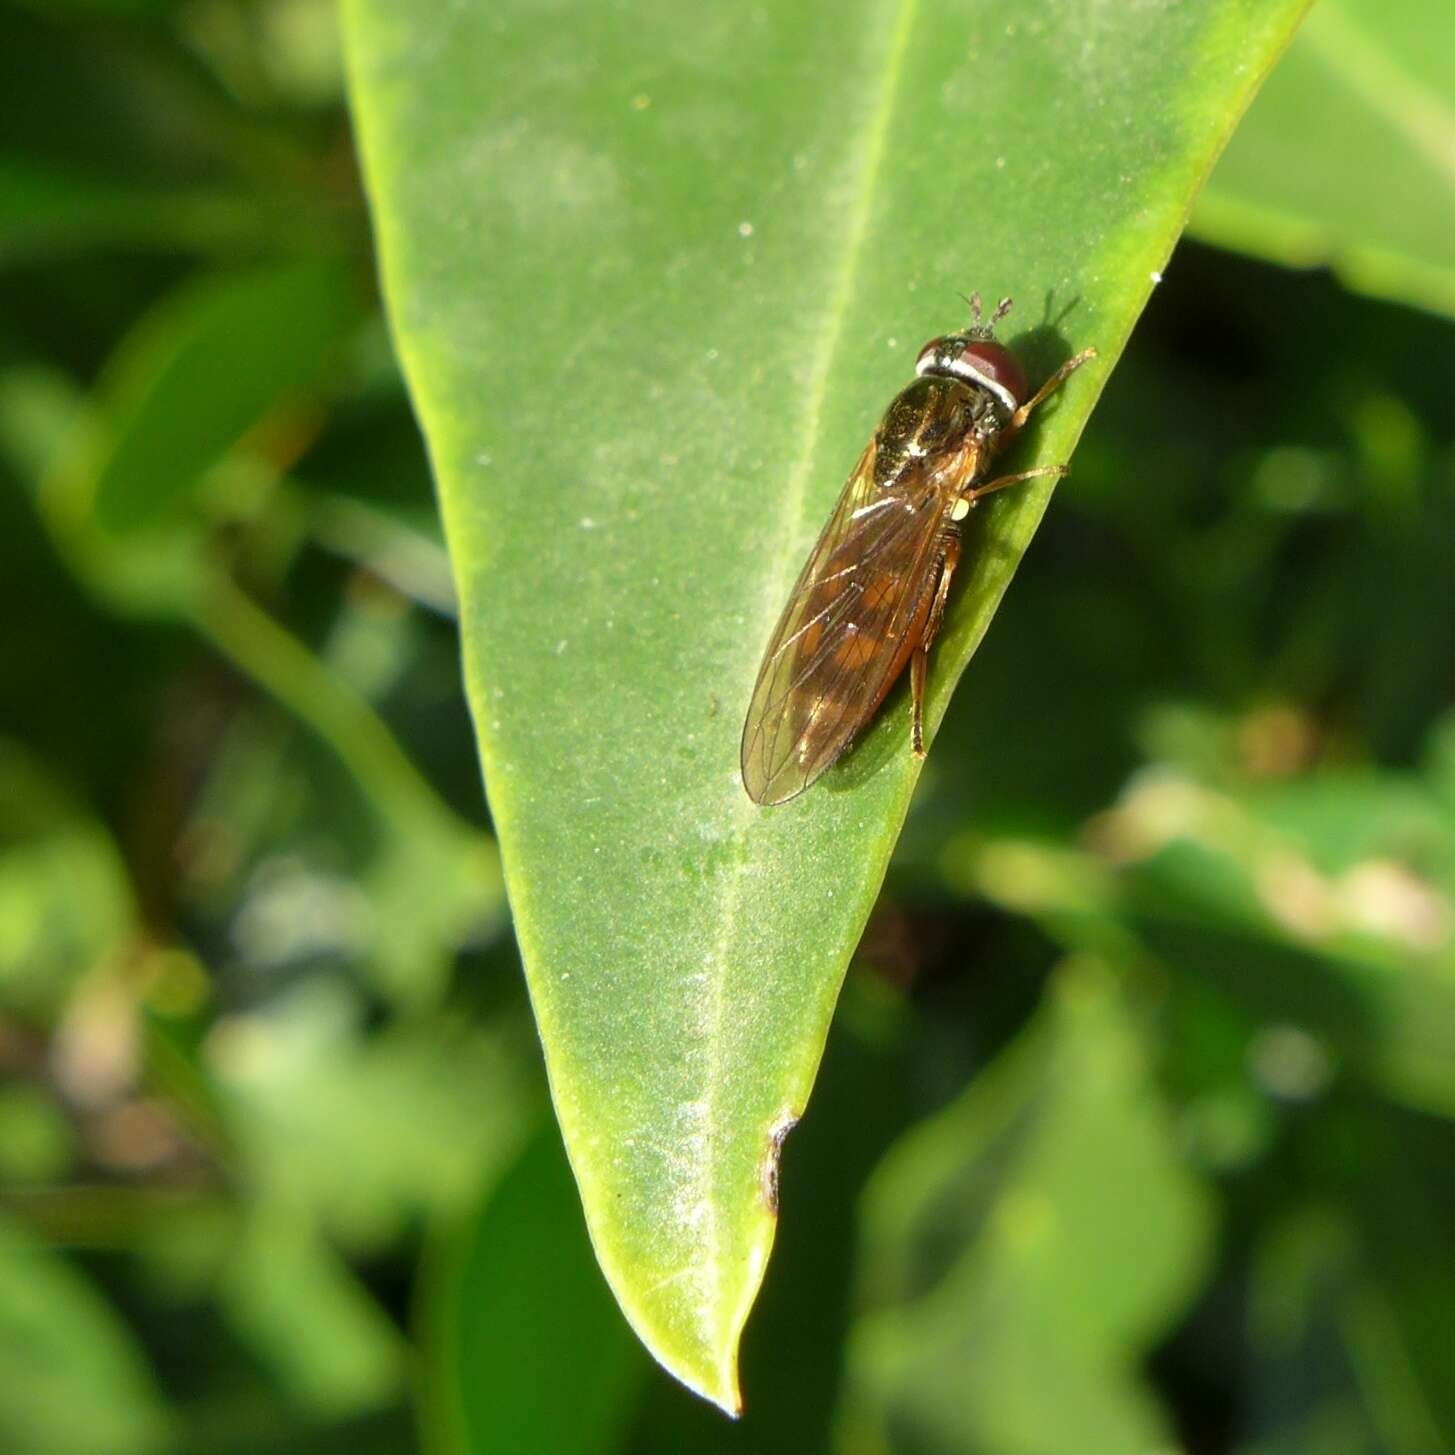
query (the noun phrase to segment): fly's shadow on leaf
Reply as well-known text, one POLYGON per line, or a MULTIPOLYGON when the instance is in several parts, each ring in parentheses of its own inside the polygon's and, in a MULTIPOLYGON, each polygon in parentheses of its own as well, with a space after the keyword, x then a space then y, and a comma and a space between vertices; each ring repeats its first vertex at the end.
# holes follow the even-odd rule
POLYGON ((852 792, 866 782, 897 754, 910 752, 908 718, 899 711, 909 689, 909 669, 907 668, 880 707, 874 719, 850 746, 822 780, 831 792, 852 792))
MULTIPOLYGON (((1083 339, 1073 346, 1064 327, 1081 306, 1081 295, 1074 295, 1057 311, 1055 307, 1055 289, 1048 289, 1045 297, 1041 322, 1006 340, 1007 346, 1025 367, 1033 392, 1076 352, 1097 340, 1083 339)), ((1034 411, 1024 431, 1005 458, 1017 458, 1026 454, 1025 440, 1036 438, 1040 422, 1055 410, 1062 392, 1058 389, 1034 411)))

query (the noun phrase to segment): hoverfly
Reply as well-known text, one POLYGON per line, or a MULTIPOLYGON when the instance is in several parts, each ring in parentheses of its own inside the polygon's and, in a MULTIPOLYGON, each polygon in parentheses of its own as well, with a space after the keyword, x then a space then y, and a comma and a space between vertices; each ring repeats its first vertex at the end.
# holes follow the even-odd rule
POLYGON ((1013 302, 1004 298, 985 325, 978 292, 971 297, 972 327, 928 342, 918 356, 915 379, 889 405, 801 572, 765 653, 746 718, 741 747, 742 782, 750 798, 763 805, 780 804, 802 792, 836 761, 873 715, 909 661, 912 681, 912 751, 923 758, 923 708, 928 652, 942 621, 948 590, 961 553, 959 524, 984 495, 1026 479, 1066 473, 1066 465, 1046 466, 984 480, 989 461, 1021 430, 1032 411, 1097 351, 1089 347, 1065 362, 1029 399, 1026 373, 993 331, 1013 302))

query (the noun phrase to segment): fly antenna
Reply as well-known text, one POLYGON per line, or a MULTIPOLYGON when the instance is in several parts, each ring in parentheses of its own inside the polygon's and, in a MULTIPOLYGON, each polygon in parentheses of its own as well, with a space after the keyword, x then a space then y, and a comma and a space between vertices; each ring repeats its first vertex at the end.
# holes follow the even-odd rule
POLYGON ((973 323, 977 328, 980 324, 982 313, 982 302, 980 294, 976 291, 967 297, 964 293, 957 293, 967 305, 971 311, 973 323))
POLYGON ((1010 310, 1013 304, 1013 300, 1009 295, 1000 300, 991 319, 990 324, 992 328, 1002 320, 1010 310))

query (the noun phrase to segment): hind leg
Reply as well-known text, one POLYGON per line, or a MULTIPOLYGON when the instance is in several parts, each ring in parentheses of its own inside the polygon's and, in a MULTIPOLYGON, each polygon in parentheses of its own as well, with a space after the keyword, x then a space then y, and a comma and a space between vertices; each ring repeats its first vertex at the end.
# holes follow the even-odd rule
POLYGON ((960 557, 961 547, 958 535, 946 535, 939 575, 934 595, 919 642, 911 659, 912 717, 912 751, 917 758, 924 758, 923 711, 929 649, 940 627, 952 578, 960 557))

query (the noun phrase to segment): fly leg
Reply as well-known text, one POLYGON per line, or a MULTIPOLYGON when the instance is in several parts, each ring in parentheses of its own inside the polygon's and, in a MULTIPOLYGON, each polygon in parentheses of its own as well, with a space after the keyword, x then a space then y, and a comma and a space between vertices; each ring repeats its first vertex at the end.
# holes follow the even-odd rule
POLYGON ((940 627, 952 578, 961 555, 961 541, 955 526, 976 503, 980 496, 1028 479, 1068 473, 1068 465, 1041 467, 1000 477, 962 493, 952 510, 950 517, 951 526, 942 537, 940 567, 933 597, 919 642, 911 658, 912 714, 912 750, 917 758, 925 757, 923 730, 923 709, 929 649, 940 627))
POLYGON ((961 544, 957 533, 947 532, 943 538, 939 574, 925 624, 911 659, 912 715, 911 748, 916 758, 924 758, 923 711, 929 649, 942 621, 951 580, 960 558, 961 544))
POLYGON ((1067 464, 1041 467, 1000 477, 977 486, 963 493, 957 501, 951 519, 960 520, 981 496, 1025 480, 1052 475, 1057 476, 1065 475, 1070 470, 1067 464))
POLYGON ((1006 428, 1005 435, 1013 435, 1023 427, 1032 412, 1077 369, 1098 355, 1095 347, 1088 347, 1062 364, 1042 385, 1032 398, 1018 408, 1012 416, 1006 428))
MULTIPOLYGON (((999 444, 1001 448, 1013 439, 1026 422, 1032 411, 1063 383, 1070 374, 1097 355, 1095 347, 1088 347, 1064 363, 1029 400, 1017 409, 1001 432, 999 444)), ((1069 467, 1061 465, 1043 467, 1000 477, 966 492, 957 503, 955 519, 963 518, 964 511, 984 494, 1024 480, 1049 475, 1064 475, 1069 467)))

